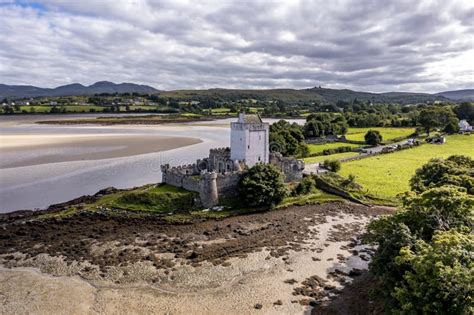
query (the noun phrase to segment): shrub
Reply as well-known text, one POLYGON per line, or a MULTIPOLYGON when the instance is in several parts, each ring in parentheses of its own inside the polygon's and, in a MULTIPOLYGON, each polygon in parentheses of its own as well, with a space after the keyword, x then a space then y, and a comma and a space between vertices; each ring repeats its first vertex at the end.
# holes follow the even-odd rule
POLYGON ((302 195, 307 194, 314 190, 316 187, 316 183, 313 177, 311 176, 306 176, 308 177, 304 177, 300 183, 294 188, 293 193, 296 195, 302 195))
POLYGON ((248 170, 242 177, 239 184, 239 191, 241 198, 245 205, 252 207, 268 207, 276 205, 280 202, 287 196, 288 192, 284 184, 282 173, 271 164, 261 164, 259 163, 248 170))
POLYGON ((325 160, 323 163, 323 167, 331 171, 336 173, 337 172, 341 169, 341 162, 338 160, 325 160))
POLYGON ((402 281, 395 287, 393 295, 397 301, 403 313, 420 314, 472 314, 472 298, 474 293, 472 287, 474 280, 474 260, 472 256, 474 249, 474 235, 465 235, 455 231, 438 232, 434 235, 432 243, 417 241, 413 249, 407 246, 402 248, 399 255, 395 260, 398 265, 406 265, 409 270, 404 273, 402 281))
POLYGON ((375 130, 369 130, 365 135, 364 137, 366 144, 373 146, 375 146, 379 145, 382 141, 382 136, 379 131, 375 130))

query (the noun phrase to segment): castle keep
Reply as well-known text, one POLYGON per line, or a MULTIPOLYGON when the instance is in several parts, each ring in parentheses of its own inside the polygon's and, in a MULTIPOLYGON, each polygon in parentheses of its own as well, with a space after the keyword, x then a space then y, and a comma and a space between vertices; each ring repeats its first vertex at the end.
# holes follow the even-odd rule
POLYGON ((269 124, 262 121, 259 115, 247 115, 241 112, 237 122, 231 123, 230 148, 223 148, 211 149, 208 157, 197 160, 194 164, 172 167, 168 164, 161 166, 162 176, 162 182, 174 186, 199 193, 201 203, 206 207, 211 207, 217 205, 220 197, 234 196, 237 192, 237 186, 241 176, 247 169, 258 163, 271 163, 281 170, 284 175, 285 181, 301 180, 305 162, 284 156, 277 152, 269 152, 269 124))

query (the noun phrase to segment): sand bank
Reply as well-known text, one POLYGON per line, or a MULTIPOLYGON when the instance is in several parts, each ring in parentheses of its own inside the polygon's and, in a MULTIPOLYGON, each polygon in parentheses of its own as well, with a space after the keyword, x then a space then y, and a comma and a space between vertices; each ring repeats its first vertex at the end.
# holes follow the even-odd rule
POLYGON ((153 135, 137 135, 115 134, 111 135, 89 134, 72 135, 68 134, 15 135, 5 134, 0 136, 0 153, 3 157, 0 161, 0 168, 8 168, 61 162, 85 160, 95 160, 130 156, 165 151, 194 144, 201 143, 200 139, 184 137, 173 137, 153 135), (14 159, 8 156, 16 157, 14 159))

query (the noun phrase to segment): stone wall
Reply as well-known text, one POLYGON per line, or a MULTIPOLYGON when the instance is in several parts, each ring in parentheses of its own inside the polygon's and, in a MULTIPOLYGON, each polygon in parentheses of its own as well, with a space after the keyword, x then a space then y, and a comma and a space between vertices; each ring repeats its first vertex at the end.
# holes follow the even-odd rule
POLYGON ((220 173, 214 172, 198 172, 194 164, 181 167, 169 167, 169 165, 163 165, 161 169, 162 171, 162 182, 170 185, 199 193, 202 205, 206 207, 211 207, 217 205, 220 197, 226 197, 235 196, 237 193, 237 187, 241 176, 243 172, 241 171, 220 173))
POLYGON ((284 174, 284 178, 286 182, 297 181, 302 179, 303 175, 303 171, 305 167, 304 161, 300 160, 290 157, 283 157, 279 152, 274 152, 270 154, 270 163, 275 166, 284 174))

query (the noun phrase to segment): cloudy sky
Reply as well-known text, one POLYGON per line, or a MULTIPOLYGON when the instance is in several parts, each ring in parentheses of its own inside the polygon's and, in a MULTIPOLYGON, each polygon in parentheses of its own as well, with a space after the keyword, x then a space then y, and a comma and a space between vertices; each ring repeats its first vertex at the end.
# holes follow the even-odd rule
POLYGON ((148 84, 160 89, 207 88, 215 87, 232 88, 304 88, 318 86, 379 92, 386 91, 406 91, 435 92, 452 89, 473 88, 474 70, 474 1, 363 0, 345 1, 330 0, 314 1, 192 1, 112 0, 26 1, 0 0, 0 84, 27 84, 48 87, 77 82, 87 85, 102 80, 148 84))

